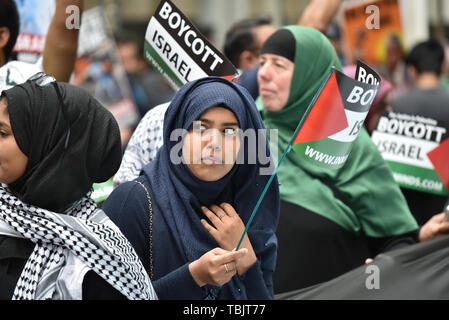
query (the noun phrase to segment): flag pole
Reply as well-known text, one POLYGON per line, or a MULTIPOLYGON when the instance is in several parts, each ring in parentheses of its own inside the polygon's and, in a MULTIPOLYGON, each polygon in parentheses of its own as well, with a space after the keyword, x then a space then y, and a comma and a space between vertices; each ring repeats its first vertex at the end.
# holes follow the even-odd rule
POLYGON ((334 71, 335 67, 332 67, 331 70, 315 95, 301 119, 292 137, 283 154, 279 160, 277 165, 266 185, 254 208, 249 220, 248 221, 241 237, 235 250, 239 250, 242 242, 259 208, 261 203, 264 198, 266 193, 274 178, 277 173, 278 169, 288 153, 292 148, 292 144, 295 138, 302 126, 304 122, 311 110, 322 90, 334 71))

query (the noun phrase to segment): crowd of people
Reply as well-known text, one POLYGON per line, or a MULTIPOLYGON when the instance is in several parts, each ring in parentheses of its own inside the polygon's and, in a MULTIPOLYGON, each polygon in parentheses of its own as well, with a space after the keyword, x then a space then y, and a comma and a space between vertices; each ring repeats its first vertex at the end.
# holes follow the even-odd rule
MULTIPOLYGON (((270 177, 261 172, 275 162, 269 150, 286 150, 298 124, 332 67, 353 77, 356 67, 348 65, 340 48, 340 32, 333 19, 342 1, 311 0, 297 24, 276 28, 268 18, 247 19, 232 26, 226 34, 224 53, 242 74, 236 83, 215 76, 190 81, 175 93, 142 59, 138 43, 126 36, 117 36, 117 48, 129 80, 141 119, 124 149, 117 123, 111 113, 83 88, 69 84, 76 58, 78 30, 65 28, 65 8, 70 3, 83 8, 83 1, 56 0, 55 14, 49 28, 42 59, 35 65, 11 60, 12 50, 18 34, 19 18, 13 0, 0 0, 0 284, 0 299, 237 299, 274 299, 275 295, 323 283, 373 260, 378 254, 448 235, 449 223, 442 212, 448 197, 401 188, 371 137, 380 116, 389 111, 418 114, 424 117, 437 117, 449 128, 449 92, 439 81, 445 69, 445 50, 437 40, 430 40, 417 44, 404 59, 389 64, 372 107, 344 166, 338 170, 319 167, 304 161, 296 152, 289 152, 266 190, 270 177), (91 197, 92 185, 113 178, 115 189, 102 204, 95 203, 91 197), (257 132, 256 140, 265 142, 253 149, 240 135, 248 129, 257 132), (265 196, 254 219, 250 216, 262 192, 265 196), (273 129, 279 133, 276 141, 267 139, 264 133, 273 129), (262 148, 269 161, 263 164, 258 156, 262 148), (174 140, 172 132, 182 132, 174 140)), ((397 38, 391 38, 389 48, 398 45, 397 38)))

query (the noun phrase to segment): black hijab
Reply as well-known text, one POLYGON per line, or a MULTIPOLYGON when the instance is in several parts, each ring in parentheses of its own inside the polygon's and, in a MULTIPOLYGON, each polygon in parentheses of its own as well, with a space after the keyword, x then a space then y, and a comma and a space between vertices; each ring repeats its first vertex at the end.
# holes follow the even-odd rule
POLYGON ((56 212, 62 212, 74 202, 85 196, 94 182, 103 182, 113 176, 118 169, 121 161, 121 145, 119 129, 117 124, 111 113, 107 110, 85 90, 65 83, 55 83, 41 87, 30 81, 2 92, 8 102, 8 109, 12 130, 17 143, 22 152, 28 157, 28 163, 26 171, 23 176, 8 186, 12 192, 26 203, 56 212), (61 94, 63 105, 60 104, 56 90, 56 84, 61 94))

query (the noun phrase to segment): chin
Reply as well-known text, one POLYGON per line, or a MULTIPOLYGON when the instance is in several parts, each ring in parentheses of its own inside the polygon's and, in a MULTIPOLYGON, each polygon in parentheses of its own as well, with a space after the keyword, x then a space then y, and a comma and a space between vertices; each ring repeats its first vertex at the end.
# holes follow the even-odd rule
POLYGON ((203 181, 210 182, 217 181, 223 178, 230 170, 224 170, 224 168, 219 168, 205 167, 207 168, 202 168, 199 170, 193 173, 197 178, 203 181))
POLYGON ((265 105, 265 107, 268 111, 273 112, 277 112, 281 110, 282 108, 282 107, 270 105, 265 105))
POLYGON ((227 174, 222 174, 214 172, 215 173, 207 173, 205 172, 203 173, 195 176, 198 176, 196 177, 203 181, 210 182, 217 181, 224 177, 227 174))
POLYGON ((271 112, 281 111, 282 107, 280 107, 276 104, 275 104, 270 100, 266 100, 262 99, 262 100, 264 104, 265 109, 271 112))

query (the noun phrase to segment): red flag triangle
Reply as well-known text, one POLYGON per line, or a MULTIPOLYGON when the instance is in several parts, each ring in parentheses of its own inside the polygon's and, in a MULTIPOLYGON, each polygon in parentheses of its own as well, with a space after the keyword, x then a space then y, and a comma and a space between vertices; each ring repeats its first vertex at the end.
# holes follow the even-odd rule
POLYGON ((427 155, 432 163, 436 172, 441 180, 449 191, 449 166, 448 162, 449 156, 449 138, 442 142, 439 146, 431 151, 427 155))
POLYGON ((237 81, 239 77, 238 73, 237 73, 233 75, 221 76, 221 78, 223 78, 233 82, 237 82, 237 81))
POLYGON ((347 128, 348 124, 343 103, 337 81, 335 70, 334 70, 319 95, 292 144, 314 141, 326 138, 347 128))

